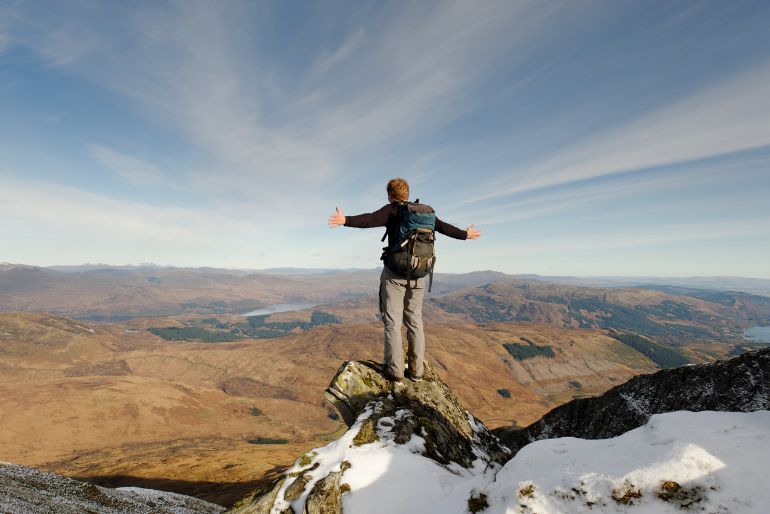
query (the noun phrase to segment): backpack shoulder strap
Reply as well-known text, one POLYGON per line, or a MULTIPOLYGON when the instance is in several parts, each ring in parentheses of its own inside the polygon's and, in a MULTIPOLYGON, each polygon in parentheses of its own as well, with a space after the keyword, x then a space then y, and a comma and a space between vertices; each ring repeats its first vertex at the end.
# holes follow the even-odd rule
MULTIPOLYGON (((408 205, 409 202, 398 202, 399 216, 402 216, 404 206, 408 205)), ((381 239, 381 242, 384 242, 387 237, 388 233, 386 227, 386 230, 381 239)))

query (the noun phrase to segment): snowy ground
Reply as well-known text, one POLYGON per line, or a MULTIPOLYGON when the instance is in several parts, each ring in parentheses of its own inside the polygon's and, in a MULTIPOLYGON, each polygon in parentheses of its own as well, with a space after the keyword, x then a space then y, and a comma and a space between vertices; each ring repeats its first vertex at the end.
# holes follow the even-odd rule
POLYGON ((770 457, 770 410, 747 413, 681 411, 653 416, 646 425, 615 438, 603 440, 587 440, 567 438, 540 441, 526 446, 498 473, 495 483, 487 487, 489 514, 519 512, 574 513, 590 511, 602 513, 629 512, 644 514, 695 511, 714 513, 770 513, 770 491, 767 474, 770 457))
MULTIPOLYGON (((678 412, 656 415, 644 426, 612 439, 590 440, 567 438, 539 441, 527 446, 502 468, 496 465, 487 466, 481 457, 470 470, 456 465, 443 466, 420 455, 425 441, 415 435, 407 445, 397 445, 389 435, 389 418, 381 418, 376 429, 381 441, 357 446, 352 443, 367 412, 342 438, 309 454, 302 465, 298 462, 289 472, 298 472, 319 464, 311 473, 316 480, 333 471, 339 471, 343 462, 351 464, 341 480, 351 489, 342 496, 345 514, 410 513, 468 513, 470 496, 476 497, 477 509, 486 504, 485 514, 510 513, 663 513, 684 512, 733 513, 770 513, 770 489, 767 476, 770 459, 770 410, 750 413, 700 412, 678 412)), ((291 479, 284 484, 273 512, 278 512, 290 504, 280 500, 291 479)), ((304 495, 291 503, 296 512, 301 512, 310 482, 304 495)))

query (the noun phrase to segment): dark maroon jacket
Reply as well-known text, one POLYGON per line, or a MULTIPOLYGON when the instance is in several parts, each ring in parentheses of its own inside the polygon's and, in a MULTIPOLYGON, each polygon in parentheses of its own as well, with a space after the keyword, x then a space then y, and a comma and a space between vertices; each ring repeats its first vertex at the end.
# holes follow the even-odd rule
MULTIPOLYGON (((400 221, 399 216, 399 206, 398 202, 393 202, 384 206, 375 212, 351 216, 346 216, 345 226, 360 228, 368 228, 384 226, 386 227, 388 238, 388 246, 390 247, 398 243, 398 233, 400 221)), ((435 231, 453 238, 463 240, 467 239, 467 232, 448 223, 442 221, 436 217, 435 227, 435 231)))

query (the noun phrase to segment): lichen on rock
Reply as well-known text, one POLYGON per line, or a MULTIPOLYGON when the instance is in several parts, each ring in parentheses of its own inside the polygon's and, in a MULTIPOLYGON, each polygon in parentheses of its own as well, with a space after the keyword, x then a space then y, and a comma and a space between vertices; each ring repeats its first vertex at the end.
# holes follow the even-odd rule
MULTIPOLYGON (((396 384, 386 379, 380 372, 380 364, 370 361, 348 361, 343 364, 333 378, 325 394, 344 420, 355 432, 349 431, 343 447, 353 450, 357 447, 371 444, 390 445, 409 445, 409 451, 418 452, 443 466, 458 465, 469 469, 481 458, 482 467, 494 463, 503 464, 509 457, 509 450, 504 446, 464 409, 455 395, 426 362, 423 382, 406 381, 396 384)), ((342 493, 352 492, 349 484, 341 484, 341 478, 351 464, 343 459, 337 467, 329 466, 318 468, 317 454, 312 453, 300 457, 289 472, 283 488, 272 490, 260 505, 271 505, 261 512, 268 513, 271 508, 280 510, 293 507, 296 512, 313 513, 340 513, 342 508, 342 493), (313 468, 306 468, 312 462, 313 468)), ((468 502, 480 510, 484 500, 482 495, 468 502)))
POLYGON ((342 503, 341 496, 343 492, 340 483, 342 472, 333 472, 328 474, 325 478, 316 482, 309 494, 305 503, 303 514, 330 514, 342 512, 342 503))
MULTIPOLYGON (((396 444, 406 444, 414 434, 425 439, 426 456, 442 464, 454 462, 468 468, 483 453, 491 461, 503 463, 509 458, 509 451, 481 425, 471 418, 454 394, 435 372, 430 364, 426 362, 422 382, 406 381, 396 388, 379 372, 380 366, 370 361, 349 361, 342 365, 326 391, 327 398, 333 403, 349 427, 371 401, 378 400, 379 407, 370 418, 374 427, 381 420, 395 425, 389 430, 395 435, 396 444), (409 412, 407 416, 396 414, 399 412, 409 412)), ((366 423, 360 430, 366 434, 370 433, 366 423)))
POLYGON ((358 433, 353 440, 353 444, 356 446, 360 446, 366 444, 378 441, 379 437, 377 434, 374 423, 371 419, 367 419, 362 422, 358 433))
POLYGON ((286 479, 284 476, 271 484, 267 487, 257 491, 253 494, 243 499, 227 512, 227 514, 264 514, 270 512, 278 494, 286 479))

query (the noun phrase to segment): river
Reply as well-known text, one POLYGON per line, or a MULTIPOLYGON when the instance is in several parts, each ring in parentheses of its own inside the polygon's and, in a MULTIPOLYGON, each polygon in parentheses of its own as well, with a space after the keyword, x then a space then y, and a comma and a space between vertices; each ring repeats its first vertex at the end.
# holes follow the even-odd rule
POLYGON ((320 304, 316 303, 306 303, 293 303, 277 304, 243 314, 245 316, 254 316, 271 314, 281 312, 285 312, 306 309, 320 304))

